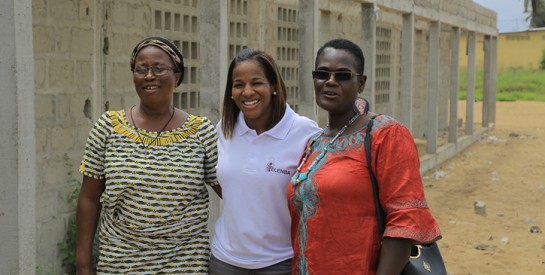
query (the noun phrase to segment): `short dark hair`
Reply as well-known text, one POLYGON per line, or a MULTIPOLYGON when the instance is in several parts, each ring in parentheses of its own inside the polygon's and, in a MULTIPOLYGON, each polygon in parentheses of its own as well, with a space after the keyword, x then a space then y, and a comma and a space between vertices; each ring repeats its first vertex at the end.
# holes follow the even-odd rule
POLYGON ((315 63, 315 67, 319 57, 325 48, 332 47, 330 48, 345 50, 349 52, 355 56, 358 68, 358 70, 362 71, 357 73, 364 73, 365 60, 364 55, 362 49, 358 45, 351 41, 346 39, 334 39, 327 42, 321 47, 319 49, 316 55, 315 63))
POLYGON ((222 131, 225 138, 229 139, 233 136, 234 129, 240 110, 231 97, 232 97, 233 75, 235 66, 243 61, 254 60, 260 64, 269 83, 276 90, 276 95, 272 96, 271 102, 273 111, 267 128, 269 129, 275 126, 282 118, 286 109, 286 87, 277 65, 271 55, 263 51, 249 48, 246 48, 239 52, 231 62, 229 67, 223 102, 221 121, 222 131))

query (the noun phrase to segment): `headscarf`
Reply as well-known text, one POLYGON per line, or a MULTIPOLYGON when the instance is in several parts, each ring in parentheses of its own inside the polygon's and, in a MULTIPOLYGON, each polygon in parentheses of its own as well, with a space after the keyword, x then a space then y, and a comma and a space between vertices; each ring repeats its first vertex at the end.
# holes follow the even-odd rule
POLYGON ((173 61, 178 72, 181 72, 181 76, 178 81, 176 86, 178 86, 182 83, 184 76, 184 66, 183 57, 179 49, 169 40, 165 38, 157 36, 152 36, 145 39, 138 43, 133 50, 130 61, 131 71, 135 66, 135 59, 140 50, 148 46, 154 46, 159 48, 169 55, 172 60, 173 61))

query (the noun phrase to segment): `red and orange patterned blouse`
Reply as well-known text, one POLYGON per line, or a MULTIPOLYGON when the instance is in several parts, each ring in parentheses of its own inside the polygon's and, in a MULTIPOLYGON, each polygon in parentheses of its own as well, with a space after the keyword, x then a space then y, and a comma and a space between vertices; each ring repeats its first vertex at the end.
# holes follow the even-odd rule
MULTIPOLYGON (((381 247, 371 181, 367 166, 364 145, 366 126, 358 132, 340 136, 330 147, 327 153, 309 173, 308 179, 296 185, 289 184, 287 193, 292 223, 291 228, 294 251, 293 274, 375 274, 378 263, 381 247)), ((428 208, 424 193, 420 172, 419 156, 413 138, 408 129, 390 117, 382 115, 375 118, 372 134, 372 150, 373 170, 378 180, 380 200, 387 215, 384 237, 405 238, 412 239, 420 243, 430 243, 441 238, 439 227, 428 208)), ((303 165, 301 171, 305 172, 310 163, 321 153, 332 137, 322 136, 312 144, 312 152, 303 165)))

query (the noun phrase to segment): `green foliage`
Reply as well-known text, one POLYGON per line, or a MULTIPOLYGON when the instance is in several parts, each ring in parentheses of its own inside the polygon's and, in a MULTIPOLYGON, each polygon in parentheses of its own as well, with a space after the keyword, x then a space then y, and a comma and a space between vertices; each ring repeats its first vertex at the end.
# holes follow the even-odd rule
POLYGON ((528 15, 526 19, 530 24, 531 29, 532 28, 536 28, 545 27, 545 0, 525 0, 524 3, 524 12, 528 14, 528 15))
MULTIPOLYGON (((479 69, 476 73, 475 80, 474 96, 476 101, 482 101, 483 78, 483 71, 479 69)), ((460 71, 459 88, 459 99, 461 100, 465 100, 467 95, 467 71, 468 70, 464 69, 460 71)))
MULTIPOLYGON (((76 235, 77 231, 76 220, 76 215, 74 210, 74 213, 70 215, 64 242, 56 243, 62 256, 62 266, 68 274, 76 274, 76 235)), ((66 200, 75 211, 80 190, 81 182, 74 178, 73 166, 70 162, 70 160, 67 154, 64 155, 65 165, 68 170, 67 174, 68 178, 68 182, 75 187, 66 200)), ((93 263, 95 268, 98 261, 98 239, 95 235, 95 241, 93 245, 93 263)))
POLYGON ((542 56, 540 62, 540 68, 541 70, 545 70, 545 47, 543 50, 542 56))
POLYGON ((51 267, 47 267, 47 268, 43 266, 36 266, 36 270, 35 274, 38 275, 52 275, 54 274, 51 267))
MULTIPOLYGON (((496 101, 515 101, 520 100, 545 102, 545 71, 541 70, 535 70, 510 68, 504 70, 498 71, 496 85, 496 101)), ((476 73, 475 84, 475 101, 482 101, 483 97, 482 91, 483 89, 483 71, 479 69, 476 73)), ((467 72, 465 69, 460 71, 459 94, 459 99, 464 100, 466 99, 467 91, 467 72)))

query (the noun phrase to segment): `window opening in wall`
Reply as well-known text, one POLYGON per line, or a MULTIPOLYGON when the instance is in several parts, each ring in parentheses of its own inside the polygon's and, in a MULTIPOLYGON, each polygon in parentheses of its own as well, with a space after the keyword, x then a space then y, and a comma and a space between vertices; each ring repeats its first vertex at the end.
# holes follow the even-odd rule
POLYGON ((170 30, 171 28, 171 13, 169 12, 165 12, 165 16, 164 29, 166 30, 170 30))
POLYGON ((180 14, 176 13, 175 12, 174 19, 174 31, 179 32, 181 29, 181 18, 180 14))
POLYGON ((190 29, 190 16, 186 15, 184 15, 183 18, 183 32, 189 33, 188 32, 190 31, 189 27, 190 29))
POLYGON ((392 92, 390 88, 392 62, 391 61, 392 51, 391 40, 392 30, 382 27, 377 27, 376 32, 377 39, 375 44, 376 48, 376 57, 375 80, 375 101, 377 104, 390 103, 390 93, 392 92))
POLYGON ((192 42, 191 45, 191 58, 197 60, 198 58, 199 53, 198 52, 198 46, 197 42, 192 42))
POLYGON ((185 60, 185 58, 189 58, 189 42, 185 41, 183 42, 182 43, 182 48, 180 49, 184 58, 185 60))
POLYGON ((376 102, 379 103, 386 103, 390 101, 390 95, 388 94, 377 94, 375 97, 376 102))
POLYGON ((188 93, 186 92, 182 92, 181 95, 181 105, 182 109, 186 109, 187 110, 189 106, 188 105, 188 93))
POLYGON ((190 108, 197 108, 198 106, 198 93, 194 91, 193 90, 190 94, 190 108))
POLYGON ((192 23, 191 25, 192 29, 192 33, 194 34, 198 34, 199 25, 198 22, 198 18, 194 16, 192 18, 192 23))
POLYGON ((158 30, 162 29, 162 24, 161 26, 162 19, 162 15, 161 11, 155 11, 155 29, 159 29, 158 30))

